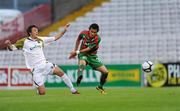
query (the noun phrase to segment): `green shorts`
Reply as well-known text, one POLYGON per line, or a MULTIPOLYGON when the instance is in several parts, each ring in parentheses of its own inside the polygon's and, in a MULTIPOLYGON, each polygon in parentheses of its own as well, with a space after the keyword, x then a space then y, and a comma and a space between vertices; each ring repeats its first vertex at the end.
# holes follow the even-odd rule
POLYGON ((103 63, 99 60, 97 55, 93 55, 83 54, 79 54, 78 57, 79 60, 85 60, 89 66, 90 66, 94 69, 96 69, 101 66, 103 66, 103 63))

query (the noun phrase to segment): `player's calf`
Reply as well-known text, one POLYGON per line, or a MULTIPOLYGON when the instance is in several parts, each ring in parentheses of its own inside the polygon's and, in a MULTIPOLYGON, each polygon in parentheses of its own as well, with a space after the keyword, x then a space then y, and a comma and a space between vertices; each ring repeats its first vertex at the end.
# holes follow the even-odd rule
POLYGON ((100 86, 103 87, 103 86, 106 82, 108 75, 108 73, 102 73, 100 79, 100 86))
POLYGON ((78 86, 79 86, 83 77, 81 74, 77 79, 76 83, 77 85, 78 86))
POLYGON ((83 77, 83 71, 86 66, 84 65, 79 65, 78 72, 78 77, 76 82, 77 86, 79 86, 83 77))

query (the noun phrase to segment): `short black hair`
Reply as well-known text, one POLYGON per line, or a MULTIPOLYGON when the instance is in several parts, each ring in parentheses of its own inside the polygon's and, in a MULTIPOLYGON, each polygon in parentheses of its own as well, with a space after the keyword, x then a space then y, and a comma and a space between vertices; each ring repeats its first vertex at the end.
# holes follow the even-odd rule
POLYGON ((39 28, 35 25, 30 25, 27 29, 27 33, 29 37, 31 32, 32 32, 32 28, 37 28, 37 29, 39 28))
POLYGON ((92 29, 96 29, 98 33, 99 29, 99 25, 96 23, 91 24, 89 27, 89 31, 92 27, 92 29))

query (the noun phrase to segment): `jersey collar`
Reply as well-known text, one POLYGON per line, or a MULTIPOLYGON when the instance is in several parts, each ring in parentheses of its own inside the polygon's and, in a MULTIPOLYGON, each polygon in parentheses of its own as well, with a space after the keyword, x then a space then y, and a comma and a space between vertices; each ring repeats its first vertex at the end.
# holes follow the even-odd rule
POLYGON ((37 39, 33 39, 29 36, 27 39, 31 41, 37 41, 37 39))

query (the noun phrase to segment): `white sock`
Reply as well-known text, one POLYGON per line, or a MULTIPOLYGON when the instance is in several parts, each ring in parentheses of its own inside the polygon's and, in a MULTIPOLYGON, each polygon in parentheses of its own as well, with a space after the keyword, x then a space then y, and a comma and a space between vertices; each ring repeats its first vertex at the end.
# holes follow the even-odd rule
POLYGON ((65 74, 61 77, 65 84, 70 88, 71 92, 75 92, 76 90, 73 86, 72 82, 71 81, 67 75, 65 74))

